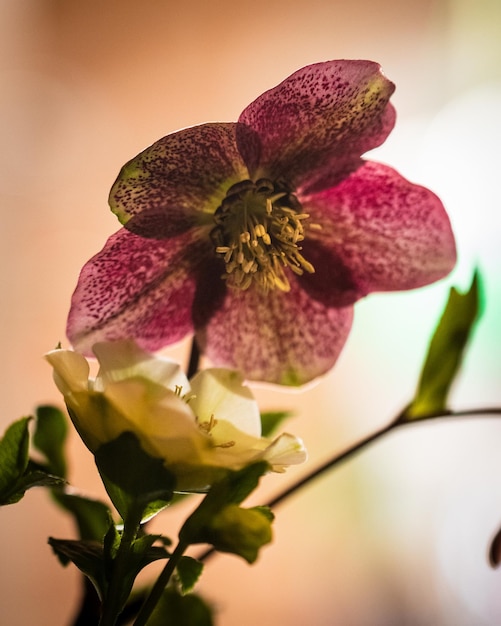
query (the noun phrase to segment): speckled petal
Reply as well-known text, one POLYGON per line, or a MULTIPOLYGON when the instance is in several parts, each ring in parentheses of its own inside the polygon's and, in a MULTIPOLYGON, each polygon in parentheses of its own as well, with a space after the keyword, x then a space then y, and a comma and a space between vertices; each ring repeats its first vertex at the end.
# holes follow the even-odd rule
POLYGON ((123 167, 110 192, 109 201, 112 210, 129 230, 147 237, 161 238, 175 236, 196 224, 204 223, 220 204, 230 186, 243 178, 248 178, 248 173, 236 146, 236 123, 212 123, 188 128, 164 137, 142 152, 123 167))
POLYGON ((352 61, 340 60, 310 65, 296 72, 276 87, 262 94, 242 112, 238 121, 257 132, 261 142, 260 150, 253 149, 251 143, 239 140, 239 147, 254 178, 264 176, 274 179, 284 179, 296 189, 301 188, 306 192, 332 186, 357 167, 362 154, 382 143, 394 125, 395 111, 388 101, 394 90, 394 85, 384 77, 378 64, 368 61, 352 61))
POLYGON ((200 240, 195 229, 173 239, 161 241, 143 238, 122 229, 109 238, 104 248, 83 267, 73 298, 67 326, 67 334, 75 349, 89 355, 93 344, 102 341, 133 338, 142 348, 152 351, 179 340, 192 331, 191 311, 197 278, 197 266, 207 252, 206 248, 208 236, 203 228, 200 240))
POLYGON ((291 275, 291 292, 275 290, 265 295, 253 287, 246 291, 229 290, 223 303, 204 327, 199 327, 195 318, 198 343, 213 363, 238 369, 244 372, 247 379, 258 380, 287 385, 301 385, 326 372, 333 366, 347 338, 352 323, 352 307, 336 308, 327 308, 319 302, 312 300, 291 275))
MULTIPOLYGON (((336 187, 302 200, 304 210, 310 213, 312 221, 321 223, 322 229, 313 233, 323 247, 328 248, 350 275, 351 289, 361 297, 371 292, 413 289, 433 282, 447 275, 455 265, 456 257, 455 243, 449 220, 442 203, 436 195, 424 187, 412 184, 388 166, 369 161, 336 187)), ((329 286, 325 284, 325 302, 329 303, 329 286)), ((308 289, 306 276, 303 280, 304 288, 308 289)))

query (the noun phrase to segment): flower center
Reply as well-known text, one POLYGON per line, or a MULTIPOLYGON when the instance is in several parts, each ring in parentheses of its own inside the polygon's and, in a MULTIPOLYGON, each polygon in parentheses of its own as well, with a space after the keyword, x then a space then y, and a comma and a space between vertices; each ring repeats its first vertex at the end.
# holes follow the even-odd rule
POLYGON ((288 266, 296 275, 302 275, 306 271, 313 274, 315 268, 302 256, 300 243, 304 240, 304 222, 310 215, 303 213, 301 205, 295 196, 284 188, 266 179, 261 179, 256 182, 245 180, 234 185, 229 189, 225 198, 214 214, 216 226, 210 231, 216 253, 224 259, 226 267, 223 278, 227 280, 229 286, 245 290, 254 282, 265 292, 273 288, 289 291, 290 285, 285 270, 288 266))

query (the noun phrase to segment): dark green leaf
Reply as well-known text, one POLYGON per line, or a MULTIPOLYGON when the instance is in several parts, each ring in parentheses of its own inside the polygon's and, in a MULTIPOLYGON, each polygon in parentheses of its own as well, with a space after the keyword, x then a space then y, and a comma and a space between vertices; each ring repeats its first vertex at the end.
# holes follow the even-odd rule
POLYGON ((31 418, 22 418, 9 426, 0 442, 0 504, 4 505, 18 502, 29 488, 40 486, 51 487, 59 486, 64 483, 63 479, 49 473, 43 468, 29 461, 28 455, 29 447, 29 432, 28 425, 31 418))
POLYGON ((172 624, 178 626, 213 626, 212 612, 208 605, 197 595, 191 594, 183 595, 172 588, 167 588, 164 592, 151 616, 147 622, 147 626, 164 626, 167 624, 172 624))
POLYGON ((127 566, 122 573, 120 580, 120 598, 118 604, 123 607, 126 603, 129 597, 136 578, 140 571, 145 567, 156 560, 168 558, 169 554, 163 546, 155 546, 153 545, 159 537, 155 535, 145 535, 133 541, 127 557, 127 566))
POLYGON ((182 593, 185 594, 192 591, 202 572, 203 568, 203 563, 189 556, 183 556, 179 561, 177 568, 177 572, 182 593))
POLYGON ((58 490, 54 493, 54 497, 61 506, 73 515, 79 530, 80 539, 102 541, 110 526, 111 522, 111 513, 107 505, 100 501, 58 490))
POLYGON ((282 411, 270 411, 261 413, 262 437, 268 437, 277 429, 281 422, 291 417, 293 413, 292 411, 282 411))
POLYGON ((171 499, 176 478, 165 467, 162 459, 152 457, 143 450, 136 435, 131 432, 124 432, 116 439, 101 446, 95 454, 96 463, 107 491, 113 503, 121 515, 125 519, 130 515, 132 510, 140 508, 142 512, 147 512, 148 517, 152 517, 153 509, 157 512, 166 506, 171 499))
MULTIPOLYGON (((169 557, 169 553, 164 546, 154 546, 153 544, 158 541, 163 543, 163 536, 147 534, 136 539, 132 545, 132 553, 134 557, 134 560, 137 565, 137 572, 138 572, 147 565, 159 559, 164 559, 169 557)), ((165 542, 170 544, 170 539, 165 542)))
POLYGON ((20 500, 28 489, 35 487, 46 487, 51 488, 60 487, 66 482, 62 478, 49 474, 44 471, 37 470, 27 472, 17 481, 10 496, 7 503, 14 503, 20 500))
POLYGON ((475 273, 470 289, 463 294, 452 288, 444 311, 431 340, 416 393, 413 401, 401 416, 400 421, 406 422, 437 414, 442 414, 446 411, 448 394, 457 374, 462 361, 465 349, 474 327, 481 313, 481 300, 478 274, 475 273))
POLYGON ((31 418, 27 417, 16 421, 9 426, 5 432, 3 437, 0 441, 0 501, 4 501, 9 495, 19 479, 27 469, 28 461, 29 435, 28 425, 31 418))
POLYGON ((265 473, 269 471, 270 467, 268 463, 264 461, 260 461, 255 463, 235 472, 230 472, 226 478, 214 486, 214 492, 227 493, 226 503, 230 503, 239 504, 257 488, 260 479, 265 473))
POLYGON ((67 467, 64 450, 68 429, 68 421, 64 413, 57 408, 52 406, 45 405, 37 407, 36 414, 36 427, 33 438, 33 445, 46 457, 49 471, 56 476, 67 477, 67 467))
POLYGON ((104 568, 103 549, 102 544, 96 541, 68 540, 62 540, 49 538, 49 543, 63 565, 67 565, 70 561, 77 566, 93 583, 101 599, 106 596, 107 582, 104 568))
POLYGON ((111 523, 104 537, 103 545, 104 547, 104 556, 106 571, 111 573, 112 563, 116 556, 120 545, 122 536, 115 524, 111 523))

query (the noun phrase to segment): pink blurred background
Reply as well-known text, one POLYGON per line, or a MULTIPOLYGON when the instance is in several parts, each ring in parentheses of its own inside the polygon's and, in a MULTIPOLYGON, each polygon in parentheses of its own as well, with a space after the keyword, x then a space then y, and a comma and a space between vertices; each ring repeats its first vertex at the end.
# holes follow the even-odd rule
MULTIPOLYGON (((150 143, 173 130, 207 121, 233 121, 249 101, 305 64, 335 58, 366 58, 378 61, 398 87, 393 100, 399 113, 396 130, 372 158, 390 163, 409 178, 434 189, 445 201, 458 238, 459 266, 446 281, 412 293, 371 296, 357 306, 354 329, 338 365, 326 378, 302 393, 256 387, 262 408, 294 408, 295 416, 286 427, 304 438, 310 453, 310 467, 388 422, 412 397, 427 342, 451 285, 466 287, 476 264, 483 272, 487 307, 451 400, 455 409, 501 404, 501 284, 499 179, 501 134, 501 3, 497 0, 349 0, 256 0, 249 2, 186 0, 180 3, 157 0, 141 3, 126 0, 3 0, 0 4, 1 246, 1 286, 0 329, 3 354, 0 430, 44 401, 61 403, 42 355, 62 340, 69 301, 81 266, 119 226, 107 208, 107 193, 121 165, 150 143)), ((409 427, 388 437, 277 509, 274 542, 252 567, 232 556, 218 556, 209 562, 198 589, 216 608, 219 626, 281 625, 286 626, 492 626, 501 623, 501 573, 488 567, 486 555, 490 538, 501 523, 501 419, 473 418, 409 427)), ((69 624, 79 595, 79 575, 73 567, 62 569, 47 544, 47 537, 73 538, 72 524, 51 502, 45 490, 31 490, 20 504, 0 510, 0 623, 12 626, 69 624)), ((71 435, 72 485, 98 497, 104 495, 88 451, 71 435)), ((267 478, 254 501, 260 502, 304 471, 305 467, 267 478)), ((192 506, 189 501, 184 509, 157 517, 154 529, 174 537, 181 519, 192 506)), ((165 353, 186 360, 186 344, 165 353)))

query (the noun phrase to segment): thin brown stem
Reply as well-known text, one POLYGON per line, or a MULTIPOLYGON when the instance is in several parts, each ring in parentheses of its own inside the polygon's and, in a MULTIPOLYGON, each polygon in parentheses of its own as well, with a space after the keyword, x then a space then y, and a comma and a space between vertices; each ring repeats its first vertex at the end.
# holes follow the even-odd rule
POLYGON ((187 371, 187 378, 190 379, 197 373, 199 366, 200 356, 200 352, 198 346, 194 337, 193 336, 190 355, 187 371))
MULTIPOLYGON (((431 414, 407 421, 403 418, 404 412, 384 427, 367 436, 344 451, 335 455, 293 483, 268 501, 266 505, 272 509, 306 486, 339 464, 361 451, 367 446, 398 427, 412 424, 416 424, 434 419, 447 418, 469 417, 473 415, 484 416, 497 416, 501 415, 501 407, 487 407, 489 408, 462 410, 458 411, 447 411, 431 414)), ((207 559, 216 552, 213 548, 210 548, 197 558, 202 561, 207 559)))

